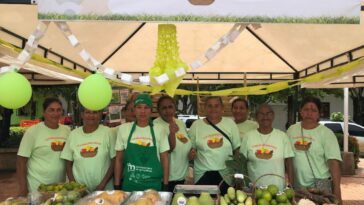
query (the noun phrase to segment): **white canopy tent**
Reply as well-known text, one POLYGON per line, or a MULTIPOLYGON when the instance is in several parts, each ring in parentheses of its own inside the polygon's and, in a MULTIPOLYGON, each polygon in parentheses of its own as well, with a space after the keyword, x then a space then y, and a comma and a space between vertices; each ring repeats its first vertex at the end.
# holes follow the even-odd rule
MULTIPOLYGON (((234 42, 226 47, 211 60, 198 69, 190 72, 184 78, 184 83, 195 83, 192 79, 200 78, 200 83, 243 83, 244 78, 249 83, 272 82, 284 80, 304 78, 313 74, 329 70, 333 68, 364 56, 364 25, 277 24, 260 24, 252 25, 246 24, 246 28, 234 42)), ((138 76, 146 74, 152 66, 155 59, 158 23, 132 22, 108 22, 104 21, 92 22, 88 21, 82 22, 68 22, 71 29, 82 45, 98 60, 106 66, 125 73, 134 74, 136 82, 138 76)), ((233 23, 181 23, 176 23, 181 58, 188 64, 204 55, 205 51, 232 27, 233 23)), ((14 5, 0 4, 0 39, 20 48, 24 48, 26 40, 38 24, 37 15, 37 9, 35 5, 14 5)), ((80 57, 78 52, 68 42, 55 24, 51 24, 46 34, 40 41, 41 46, 37 53, 66 67, 86 72, 86 64, 80 57)), ((25 66, 26 70, 32 71, 29 78, 33 84, 45 84, 33 78, 36 72, 54 79, 63 79, 65 83, 77 83, 86 75, 76 75, 69 71, 56 69, 49 65, 31 61, 25 66)), ((364 64, 359 67, 338 77, 322 82, 304 84, 304 87, 324 87, 328 88, 341 87, 358 87, 364 85, 364 64)), ((6 47, 0 46, 0 63, 9 64, 16 62, 16 52, 6 47)), ((364 13, 360 14, 362 21, 364 13)), ((347 151, 347 140, 345 146, 347 151)))
MULTIPOLYGON (((242 83, 245 75, 248 83, 267 82, 301 78, 316 73, 324 71, 336 66, 341 65, 364 56, 364 25, 330 25, 308 24, 260 24, 258 25, 248 25, 238 38, 200 68, 191 72, 185 76, 185 83, 196 83, 190 79, 200 78, 200 83, 242 83)), ((134 74, 136 81, 138 76, 146 74, 152 66, 155 59, 158 23, 132 22, 108 22, 104 21, 92 22, 88 21, 82 22, 68 22, 71 29, 80 42, 90 54, 106 66, 122 72, 134 74)), ((180 23, 176 23, 181 58, 188 64, 204 55, 205 51, 232 27, 232 23, 180 23)), ((37 26, 37 9, 35 5, 15 5, 1 4, 0 9, 1 16, 0 21, 0 39, 22 48, 25 40, 37 26)), ((51 23, 45 35, 40 42, 41 47, 37 53, 68 67, 84 70, 87 65, 81 58, 78 53, 69 43, 55 24, 51 23)), ((364 85, 364 76, 359 70, 355 75, 339 83, 336 87, 352 87, 364 85)), ((1 48, 0 62, 11 63, 10 58, 5 56, 1 48)), ((335 80, 329 84, 335 84, 335 80)))

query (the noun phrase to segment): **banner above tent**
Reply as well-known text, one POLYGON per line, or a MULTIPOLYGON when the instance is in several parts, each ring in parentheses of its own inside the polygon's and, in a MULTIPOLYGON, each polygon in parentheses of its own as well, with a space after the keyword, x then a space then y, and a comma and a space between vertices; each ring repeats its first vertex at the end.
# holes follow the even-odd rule
POLYGON ((265 22, 274 23, 306 23, 329 24, 358 24, 360 21, 360 14, 361 0, 38 0, 38 12, 39 19, 46 20, 104 20, 127 21, 179 21, 202 22, 248 22, 261 23, 265 22))

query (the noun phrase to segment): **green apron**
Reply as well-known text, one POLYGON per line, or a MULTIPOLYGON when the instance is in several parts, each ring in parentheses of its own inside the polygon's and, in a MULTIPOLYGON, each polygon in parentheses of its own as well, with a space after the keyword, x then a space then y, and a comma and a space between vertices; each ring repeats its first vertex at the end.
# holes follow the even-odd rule
POLYGON ((123 182, 122 189, 125 191, 143 191, 147 189, 154 189, 160 192, 161 188, 161 183, 163 175, 162 167, 160 162, 157 156, 157 148, 155 136, 153 126, 152 124, 149 125, 152 136, 153 146, 147 147, 131 143, 130 142, 133 134, 136 128, 136 123, 134 122, 127 141, 127 147, 124 153, 123 168, 123 182))

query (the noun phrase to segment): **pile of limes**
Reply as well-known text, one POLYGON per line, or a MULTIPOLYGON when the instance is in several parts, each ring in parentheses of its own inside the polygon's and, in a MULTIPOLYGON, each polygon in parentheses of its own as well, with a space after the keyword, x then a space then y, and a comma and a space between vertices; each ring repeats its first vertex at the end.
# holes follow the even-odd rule
POLYGON ((274 185, 269 185, 268 187, 264 188, 257 188, 255 191, 255 196, 257 203, 257 205, 291 205, 291 202, 294 196, 294 190, 290 188, 285 189, 283 192, 279 192, 278 186, 274 185))
POLYGON ((72 181, 72 182, 60 184, 48 184, 50 185, 41 184, 38 189, 41 192, 53 192, 64 191, 68 191, 84 189, 86 188, 86 185, 72 181))

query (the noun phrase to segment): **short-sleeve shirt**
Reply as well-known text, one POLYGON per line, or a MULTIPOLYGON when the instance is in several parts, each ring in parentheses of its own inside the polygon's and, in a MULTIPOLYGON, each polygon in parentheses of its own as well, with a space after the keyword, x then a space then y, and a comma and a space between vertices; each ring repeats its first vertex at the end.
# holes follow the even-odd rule
POLYGON ((29 128, 25 133, 23 137, 17 155, 28 158, 27 167, 27 173, 28 191, 32 192, 37 190, 40 184, 48 184, 59 183, 65 181, 65 164, 64 160, 60 159, 61 152, 70 132, 70 128, 61 124, 57 129, 52 129, 48 127, 42 122, 29 128))
POLYGON ((197 154, 196 158, 194 162, 194 179, 196 183, 203 175, 207 171, 219 171, 223 177, 227 174, 226 171, 228 171, 225 164, 225 161, 232 158, 230 157, 233 153, 233 150, 239 148, 241 143, 238 128, 235 123, 232 119, 223 117, 219 123, 215 124, 221 130, 228 136, 231 141, 231 143, 218 131, 209 124, 204 121, 203 119, 197 120, 193 123, 189 131, 189 135, 192 143, 192 147, 197 150, 197 154))
MULTIPOLYGON (((179 129, 177 133, 175 134, 176 140, 176 145, 173 151, 170 153, 169 158, 169 181, 177 181, 184 180, 187 174, 189 165, 188 154, 191 148, 191 142, 187 134, 187 132, 186 128, 184 124, 181 120, 175 119, 175 123, 176 123, 179 129)), ((160 117, 154 120, 154 124, 159 124, 165 128, 169 136, 169 123, 168 123, 161 118, 160 117)))
MULTIPOLYGON (((89 191, 94 191, 104 178, 109 168, 112 161, 116 154, 114 149, 115 137, 111 129, 102 125, 100 125, 93 133, 84 133, 82 126, 72 131, 66 143, 64 150, 62 151, 61 158, 69 161, 73 161, 72 171, 76 181, 85 184, 89 191)), ((111 179, 105 188, 105 190, 109 190, 113 188, 111 179)))
MULTIPOLYGON (((130 143, 138 144, 144 146, 154 146, 152 138, 151 130, 149 125, 145 127, 139 127, 137 124, 136 127, 131 139, 130 143)), ((156 140, 157 154, 158 159, 160 159, 160 153, 164 152, 169 151, 170 148, 168 139, 168 135, 166 131, 161 125, 155 124, 153 127, 155 135, 156 140)), ((123 124, 119 127, 115 146, 115 150, 117 151, 121 151, 126 149, 129 135, 134 122, 129 122, 131 123, 127 123, 123 124)))
POLYGON ((244 120, 246 121, 237 124, 239 131, 241 140, 245 135, 245 134, 252 130, 254 130, 258 128, 260 126, 257 123, 257 122, 250 120, 244 120))
POLYGON ((288 135, 294 148, 295 156, 293 161, 294 163, 295 179, 296 187, 312 187, 314 183, 314 175, 318 179, 326 179, 330 177, 330 172, 328 164, 328 160, 332 159, 341 161, 341 155, 339 145, 336 137, 334 133, 328 128, 323 125, 319 124, 316 128, 308 130, 304 129, 303 128, 301 132, 301 123, 296 123, 289 128, 287 132, 288 135), (314 174, 312 172, 307 158, 305 152, 306 149, 314 174), (303 138, 301 137, 303 132, 303 138))
POLYGON ((257 130, 253 130, 249 132, 245 136, 242 141, 242 146, 240 147, 240 151, 248 160, 248 174, 251 180, 255 181, 261 176, 267 174, 275 174, 283 177, 283 178, 271 176, 264 177, 258 180, 257 185, 260 186, 267 186, 271 184, 274 184, 278 186, 281 191, 285 188, 285 159, 288 158, 294 157, 294 153, 289 139, 287 135, 283 132, 277 129, 273 129, 271 133, 267 134, 262 134, 257 130))

